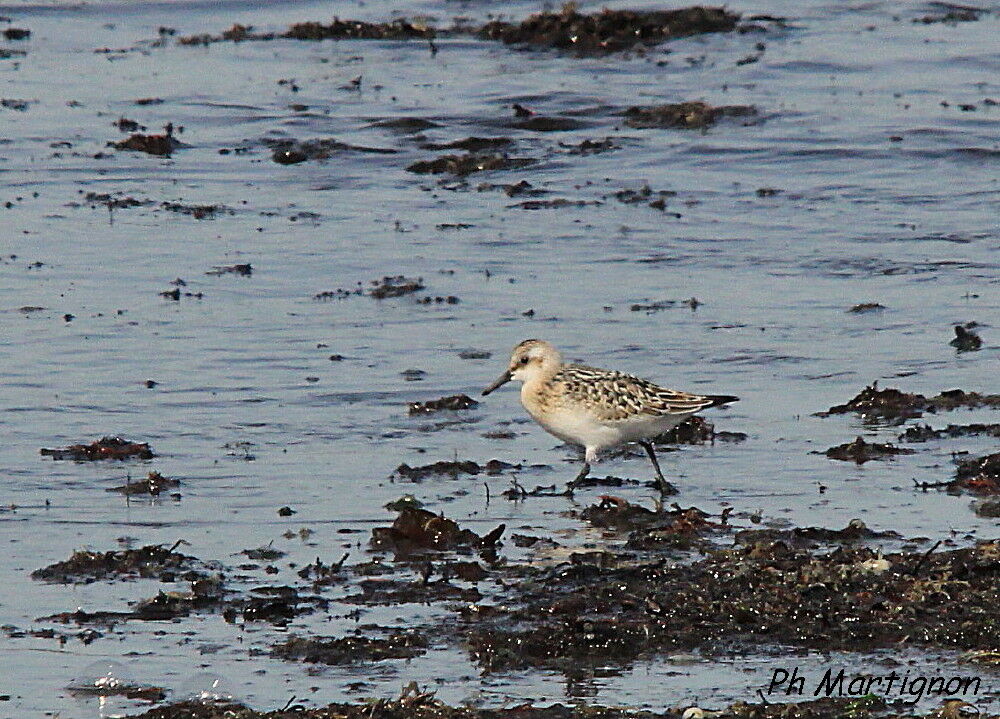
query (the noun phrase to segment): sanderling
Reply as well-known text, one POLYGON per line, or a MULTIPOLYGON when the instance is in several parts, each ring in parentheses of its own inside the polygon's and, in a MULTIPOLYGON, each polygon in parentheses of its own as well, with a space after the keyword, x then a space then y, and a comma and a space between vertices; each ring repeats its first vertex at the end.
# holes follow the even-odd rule
POLYGON ((661 495, 677 492, 662 474, 651 439, 670 430, 700 410, 737 401, 738 397, 725 395, 698 395, 663 388, 643 379, 616 371, 563 363, 559 350, 544 340, 528 339, 514 347, 507 370, 481 393, 485 396, 512 379, 522 381, 521 402, 532 418, 547 431, 562 440, 585 448, 585 460, 582 470, 569 485, 571 489, 590 473, 590 463, 597 460, 598 452, 631 442, 637 443, 645 449, 653 465, 661 495))

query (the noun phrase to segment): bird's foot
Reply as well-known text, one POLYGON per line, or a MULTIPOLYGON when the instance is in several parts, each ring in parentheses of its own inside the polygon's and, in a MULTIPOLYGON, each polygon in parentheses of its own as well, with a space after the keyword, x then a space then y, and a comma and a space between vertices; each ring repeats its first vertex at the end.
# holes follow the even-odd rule
POLYGON ((676 487, 666 480, 662 473, 656 456, 654 447, 652 443, 647 441, 638 442, 645 450, 654 468, 656 476, 656 485, 660 492, 661 497, 666 496, 674 495, 679 493, 676 487))
POLYGON ((659 490, 661 497, 670 496, 679 494, 679 490, 674 485, 668 481, 661 475, 656 478, 657 489, 659 490))

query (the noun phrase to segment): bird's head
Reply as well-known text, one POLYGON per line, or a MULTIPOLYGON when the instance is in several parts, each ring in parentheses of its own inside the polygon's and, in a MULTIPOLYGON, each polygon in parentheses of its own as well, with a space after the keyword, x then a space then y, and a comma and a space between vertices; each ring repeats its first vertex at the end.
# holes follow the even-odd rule
POLYGON ((562 357, 552 344, 542 340, 530 339, 520 343, 513 349, 508 367, 502 375, 482 392, 484 396, 512 380, 528 382, 534 379, 555 373, 562 364, 562 357))

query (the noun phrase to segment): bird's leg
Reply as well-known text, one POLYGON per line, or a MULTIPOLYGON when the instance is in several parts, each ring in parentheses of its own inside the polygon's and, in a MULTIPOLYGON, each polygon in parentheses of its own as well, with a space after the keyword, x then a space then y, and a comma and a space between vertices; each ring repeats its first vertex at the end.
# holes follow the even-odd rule
POLYGON ((578 474, 572 481, 568 483, 567 488, 569 494, 571 497, 577 484, 587 477, 590 473, 592 461, 598 461, 597 448, 586 446, 584 449, 584 461, 583 466, 578 474))
POLYGON ((653 445, 648 441, 640 441, 639 443, 646 451, 653 465, 656 475, 657 485, 662 496, 677 494, 678 490, 669 482, 665 479, 660 468, 653 445))
POLYGON ((577 483, 581 481, 587 477, 591 469, 589 462, 585 461, 578 475, 568 484, 568 488, 571 493, 573 491, 577 483))

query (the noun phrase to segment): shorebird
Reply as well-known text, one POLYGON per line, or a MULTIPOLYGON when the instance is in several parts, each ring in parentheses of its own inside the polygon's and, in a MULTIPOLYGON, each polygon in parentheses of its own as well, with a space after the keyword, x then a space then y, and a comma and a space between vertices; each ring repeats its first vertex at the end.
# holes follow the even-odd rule
POLYGON ((701 410, 737 401, 738 397, 726 395, 700 395, 662 388, 646 380, 621 372, 563 363, 561 355, 553 345, 543 340, 529 339, 518 344, 513 350, 508 367, 498 379, 481 392, 485 396, 512 380, 522 381, 521 403, 534 420, 550 433, 564 441, 585 448, 584 464, 580 472, 569 484, 570 490, 587 476, 600 451, 634 442, 643 447, 652 463, 661 495, 677 492, 662 474, 651 439, 668 431, 701 410))

